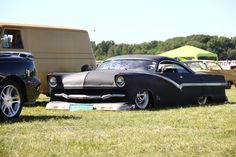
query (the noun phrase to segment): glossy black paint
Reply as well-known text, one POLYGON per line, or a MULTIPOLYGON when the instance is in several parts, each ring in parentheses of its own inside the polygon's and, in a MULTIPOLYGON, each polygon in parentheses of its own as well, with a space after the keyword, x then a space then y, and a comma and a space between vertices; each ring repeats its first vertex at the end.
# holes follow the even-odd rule
POLYGON ((137 92, 141 90, 147 90, 151 97, 151 103, 155 106, 163 105, 190 104, 196 104, 198 98, 203 96, 208 97, 208 100, 214 102, 223 102, 226 100, 225 91, 225 80, 223 76, 198 73, 196 73, 181 63, 173 59, 166 57, 154 55, 127 55, 123 56, 119 56, 108 59, 108 61, 128 59, 145 60, 151 61, 156 67, 153 71, 136 69, 132 70, 127 69, 119 70, 98 70, 79 73, 66 73, 68 74, 53 73, 48 75, 48 79, 53 76, 57 78, 58 85, 51 89, 51 101, 60 100, 60 101, 85 102, 95 102, 124 101, 130 104, 134 104, 134 100, 137 92), (125 98, 115 98, 104 100, 86 100, 66 99, 62 97, 54 96, 59 93, 63 93, 68 95, 73 94, 95 95, 114 94, 125 94, 125 98), (164 63, 173 63, 181 67, 184 71, 183 73, 161 72, 157 69, 164 63), (115 78, 118 76, 123 76, 125 81, 125 86, 121 88, 117 87, 115 83, 115 78))
POLYGON ((36 76, 36 71, 34 63, 32 56, 24 56, 29 53, 20 53, 25 57, 21 57, 21 55, 14 53, 15 54, 7 53, 0 53, 0 84, 5 81, 8 80, 12 80, 16 82, 20 85, 22 89, 20 90, 24 91, 23 96, 24 103, 31 103, 35 101, 38 97, 40 93, 39 92, 40 81, 39 80, 36 76), (26 71, 29 71, 29 74, 26 73, 26 71))

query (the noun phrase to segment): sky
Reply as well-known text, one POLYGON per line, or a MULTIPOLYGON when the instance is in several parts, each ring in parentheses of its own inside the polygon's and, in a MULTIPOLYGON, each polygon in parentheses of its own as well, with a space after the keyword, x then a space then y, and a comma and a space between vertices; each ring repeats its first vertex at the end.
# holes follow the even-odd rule
POLYGON ((162 41, 179 36, 186 36, 196 34, 216 35, 219 36, 232 37, 236 36, 236 0, 0 0, 1 15, 0 16, 0 22, 5 22, 29 24, 38 24, 70 27, 88 30, 91 41, 98 43, 104 40, 112 40, 116 43, 123 43, 136 44, 145 42, 149 42, 153 40, 162 41))

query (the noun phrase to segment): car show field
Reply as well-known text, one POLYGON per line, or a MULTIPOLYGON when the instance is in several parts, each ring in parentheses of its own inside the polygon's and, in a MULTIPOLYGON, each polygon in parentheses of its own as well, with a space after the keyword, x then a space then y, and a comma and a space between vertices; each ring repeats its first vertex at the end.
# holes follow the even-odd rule
POLYGON ((77 111, 55 110, 46 110, 45 106, 50 99, 42 94, 35 105, 28 105, 24 106, 21 116, 17 119, 0 122, 0 156, 10 157, 19 156, 77 156, 235 156, 236 152, 236 127, 235 123, 236 119, 236 88, 232 86, 232 89, 226 91, 229 103, 223 104, 212 104, 205 106, 197 106, 166 108, 160 108, 156 110, 112 111, 77 111))
POLYGON ((236 19, 236 1, 173 1, 117 1, 113 2, 105 1, 31 1, 23 0, 21 1, 5 1, 1 3, 0 30, 0 157, 236 157, 236 19))

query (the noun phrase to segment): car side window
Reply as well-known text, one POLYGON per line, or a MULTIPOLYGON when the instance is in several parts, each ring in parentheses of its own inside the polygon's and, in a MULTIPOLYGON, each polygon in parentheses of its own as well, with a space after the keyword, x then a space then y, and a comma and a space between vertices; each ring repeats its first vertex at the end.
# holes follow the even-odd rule
POLYGON ((2 42, 2 47, 8 49, 23 49, 23 44, 21 36, 20 30, 5 29, 4 32, 4 34, 2 42))
POLYGON ((179 64, 172 62, 161 62, 158 67, 158 72, 163 73, 179 73, 181 74, 186 73, 190 73, 190 71, 188 70, 183 66, 179 64))

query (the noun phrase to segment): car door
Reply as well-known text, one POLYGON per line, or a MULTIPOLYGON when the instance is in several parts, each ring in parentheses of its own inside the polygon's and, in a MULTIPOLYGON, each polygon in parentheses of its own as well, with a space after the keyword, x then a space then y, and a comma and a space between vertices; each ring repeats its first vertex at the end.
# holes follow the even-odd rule
POLYGON ((173 95, 171 96, 178 100, 170 99, 174 102, 178 101, 179 104, 186 104, 196 102, 197 97, 198 97, 202 94, 203 90, 202 86, 201 85, 201 76, 196 74, 192 71, 179 62, 169 61, 163 61, 159 63, 158 69, 158 73, 164 78, 174 85, 178 92, 172 93, 171 91, 167 91, 173 95))

